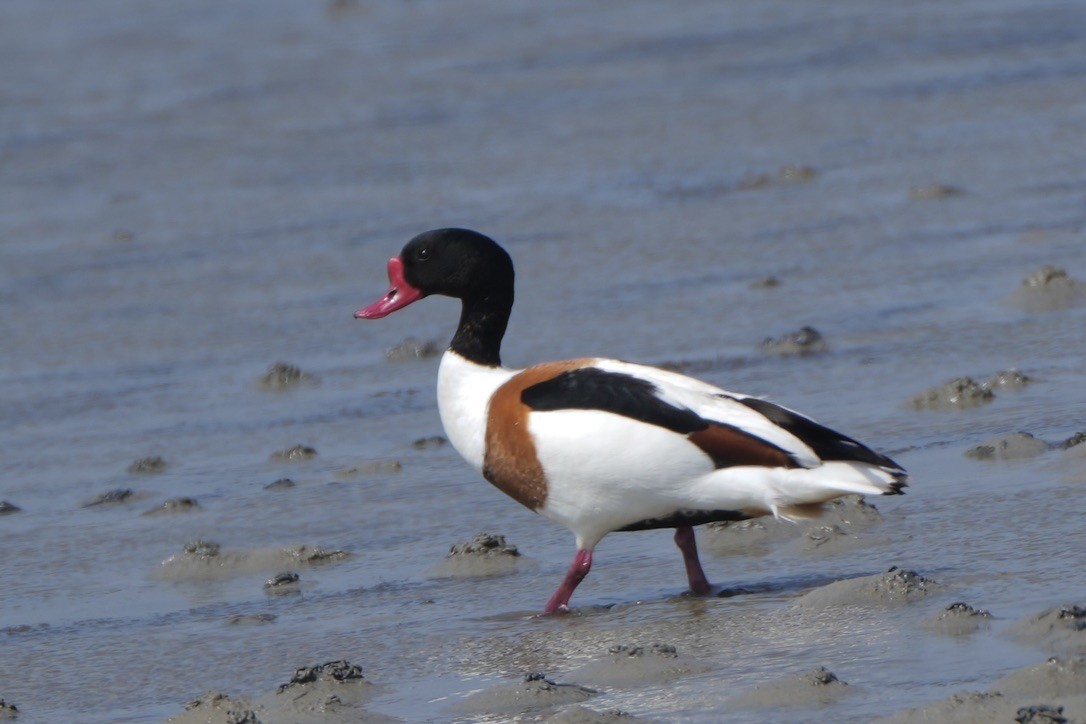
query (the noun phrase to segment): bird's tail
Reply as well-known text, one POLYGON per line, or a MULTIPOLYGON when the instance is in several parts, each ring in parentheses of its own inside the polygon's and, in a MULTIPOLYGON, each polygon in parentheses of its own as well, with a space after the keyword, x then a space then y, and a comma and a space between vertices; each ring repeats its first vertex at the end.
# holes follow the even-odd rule
POLYGON ((774 517, 792 520, 816 518, 820 514, 824 503, 844 495, 902 495, 908 484, 908 475, 902 468, 877 466, 856 462, 831 461, 815 468, 796 468, 787 471, 788 484, 782 487, 778 498, 771 507, 774 517))

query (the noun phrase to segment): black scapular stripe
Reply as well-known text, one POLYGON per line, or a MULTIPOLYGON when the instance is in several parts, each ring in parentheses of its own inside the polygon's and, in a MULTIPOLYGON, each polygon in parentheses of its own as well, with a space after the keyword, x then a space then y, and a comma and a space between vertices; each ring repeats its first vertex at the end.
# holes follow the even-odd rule
POLYGON ((874 451, 857 441, 798 414, 762 399, 748 398, 732 398, 758 412, 775 424, 784 429, 805 443, 824 461, 853 461, 867 463, 892 470, 901 470, 900 466, 891 459, 874 451))
POLYGON ((643 520, 619 528, 618 532, 624 532, 700 525, 711 522, 726 521, 732 522, 750 519, 754 517, 740 511, 728 510, 713 510, 709 511, 683 510, 664 517, 643 520))
POLYGON ((535 411, 553 411, 567 409, 599 410, 609 412, 668 429, 681 434, 687 434, 706 429, 709 424, 693 411, 671 405, 657 396, 657 388, 652 382, 623 373, 611 372, 592 367, 585 367, 564 372, 550 379, 527 388, 522 393, 522 402, 535 411))

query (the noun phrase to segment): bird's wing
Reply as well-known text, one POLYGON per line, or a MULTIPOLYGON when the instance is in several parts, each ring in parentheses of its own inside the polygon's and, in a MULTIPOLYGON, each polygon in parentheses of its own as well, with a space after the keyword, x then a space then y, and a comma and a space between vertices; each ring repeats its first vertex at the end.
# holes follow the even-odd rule
MULTIPOLYGON (((792 430, 767 416, 763 401, 732 393, 688 377, 656 368, 609 360, 594 360, 592 364, 565 371, 524 389, 521 396, 522 402, 535 412, 578 409, 600 410, 667 429, 686 436, 712 458, 717 467, 740 465, 761 465, 773 467, 816 467, 822 462, 815 450, 792 430)), ((797 415, 797 419, 824 430, 815 423, 797 415)), ((791 427, 803 432, 802 425, 795 423, 791 427)), ((780 421, 785 419, 783 412, 775 415, 780 421)))

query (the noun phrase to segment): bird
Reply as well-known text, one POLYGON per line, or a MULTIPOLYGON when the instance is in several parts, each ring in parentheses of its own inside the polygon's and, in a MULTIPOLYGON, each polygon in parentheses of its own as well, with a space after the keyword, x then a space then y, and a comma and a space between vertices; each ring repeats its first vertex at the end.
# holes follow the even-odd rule
POLYGON ((907 485, 908 473, 892 459, 795 411, 758 396, 735 393, 668 369, 595 356, 546 362, 520 369, 504 367, 499 354, 514 302, 514 267, 509 253, 487 235, 464 228, 439 228, 416 235, 387 264, 390 287, 379 300, 354 312, 355 319, 379 319, 433 294, 461 300, 460 321, 437 370, 437 404, 448 441, 477 473, 519 503, 572 531, 577 551, 563 579, 543 610, 547 614, 569 611, 570 598, 592 567, 594 547, 610 532, 674 528, 692 595, 707 596, 712 589, 700 562, 693 527, 710 522, 743 520, 768 515, 787 520, 816 517, 825 502, 847 495, 900 495, 907 485))

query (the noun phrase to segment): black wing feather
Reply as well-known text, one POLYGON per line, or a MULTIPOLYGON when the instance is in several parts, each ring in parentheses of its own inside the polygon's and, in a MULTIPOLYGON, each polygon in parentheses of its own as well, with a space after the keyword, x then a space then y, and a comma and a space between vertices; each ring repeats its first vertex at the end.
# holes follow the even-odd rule
POLYGON ((589 409, 609 412, 668 429, 681 434, 687 434, 708 428, 709 423, 693 411, 672 405, 657 396, 658 389, 652 382, 627 374, 607 371, 592 367, 584 367, 565 372, 522 390, 522 402, 535 411, 553 411, 565 409, 589 409))
POLYGON ((854 461, 866 463, 893 470, 902 470, 901 466, 888 457, 877 453, 857 441, 801 415, 762 399, 761 398, 732 398, 758 412, 805 443, 824 461, 854 461))

